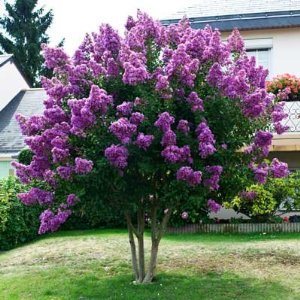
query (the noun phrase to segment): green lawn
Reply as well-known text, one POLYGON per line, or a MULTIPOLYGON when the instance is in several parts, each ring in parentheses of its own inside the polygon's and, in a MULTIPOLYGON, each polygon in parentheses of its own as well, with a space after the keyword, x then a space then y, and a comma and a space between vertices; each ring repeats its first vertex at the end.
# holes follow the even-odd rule
MULTIPOLYGON (((129 249, 126 231, 120 230, 97 230, 89 231, 61 232, 41 239, 25 246, 0 254, 0 299, 107 299, 184 299, 188 300, 197 299, 251 299, 255 300, 286 299, 300 299, 300 234, 232 235, 203 234, 177 235, 169 235, 164 238, 161 245, 159 256, 158 275, 156 281, 152 284, 145 286, 134 285, 132 281, 129 249)), ((149 247, 148 240, 145 246, 149 247)))

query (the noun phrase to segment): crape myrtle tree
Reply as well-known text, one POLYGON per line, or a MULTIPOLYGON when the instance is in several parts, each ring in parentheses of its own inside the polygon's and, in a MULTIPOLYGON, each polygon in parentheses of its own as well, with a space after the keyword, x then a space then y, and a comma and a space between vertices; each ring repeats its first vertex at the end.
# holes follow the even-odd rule
POLYGON ((188 19, 184 19, 177 24, 166 27, 139 11, 136 19, 128 17, 124 39, 108 25, 102 25, 97 33, 88 34, 73 57, 69 57, 62 49, 43 47, 46 66, 54 71, 53 79, 42 78, 42 84, 48 94, 43 115, 29 117, 17 116, 26 142, 34 155, 29 165, 15 163, 17 174, 23 183, 38 184, 27 192, 19 194, 21 201, 27 205, 40 204, 46 208, 40 217, 40 234, 57 230, 69 217, 80 198, 84 198, 85 189, 92 186, 96 193, 102 193, 107 205, 115 205, 118 211, 123 210, 128 226, 134 276, 138 283, 150 283, 155 275, 158 247, 173 210, 184 210, 185 204, 191 201, 197 205, 217 212, 223 200, 228 199, 244 188, 249 181, 264 183, 268 176, 282 177, 288 174, 287 165, 275 159, 270 163, 265 161, 272 138, 271 129, 281 133, 286 129, 279 122, 285 117, 282 104, 277 104, 273 96, 265 91, 266 70, 256 66, 254 59, 246 56, 242 39, 236 29, 224 43, 219 32, 208 26, 201 30, 191 29, 188 19), (151 227, 151 253, 148 267, 145 266, 144 233, 146 224, 151 227), (248 144, 245 154, 239 150, 248 144))

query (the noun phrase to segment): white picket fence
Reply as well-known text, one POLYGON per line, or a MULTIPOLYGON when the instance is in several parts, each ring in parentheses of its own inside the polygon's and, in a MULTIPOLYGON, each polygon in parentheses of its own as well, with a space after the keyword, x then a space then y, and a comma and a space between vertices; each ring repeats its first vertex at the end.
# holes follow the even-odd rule
POLYGON ((176 228, 168 228, 168 233, 262 233, 283 232, 289 233, 294 232, 300 232, 300 223, 281 223, 277 224, 263 223, 246 223, 244 224, 193 224, 182 227, 176 228))

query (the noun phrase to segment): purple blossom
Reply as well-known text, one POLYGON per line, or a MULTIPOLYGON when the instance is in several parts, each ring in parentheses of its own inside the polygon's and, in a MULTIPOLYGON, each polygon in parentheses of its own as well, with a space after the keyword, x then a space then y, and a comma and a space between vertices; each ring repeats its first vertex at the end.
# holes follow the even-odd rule
POLYGON ((256 198, 257 194, 255 191, 243 191, 238 195, 242 198, 246 200, 252 201, 253 200, 256 198))
POLYGON ((116 107, 118 113, 123 116, 129 116, 131 114, 133 107, 133 102, 125 102, 124 100, 124 102, 116 107))
POLYGON ((73 173, 74 169, 70 166, 60 166, 57 168, 57 172, 59 176, 63 179, 68 180, 70 179, 73 173))
POLYGON ((160 114, 158 118, 154 124, 157 127, 162 131, 165 132, 171 129, 171 125, 174 124, 175 120, 176 119, 167 112, 164 112, 160 114))
POLYGON ((173 130, 167 130, 169 131, 165 131, 163 135, 162 140, 161 142, 162 146, 166 147, 167 146, 176 145, 176 136, 175 132, 171 131, 173 130))
POLYGON ((124 144, 128 144, 131 140, 133 134, 136 133, 137 129, 137 126, 134 124, 130 123, 128 119, 126 118, 121 118, 111 124, 109 128, 110 131, 124 144))
POLYGON ((191 167, 184 166, 186 167, 181 167, 177 172, 176 176, 177 180, 183 181, 187 182, 190 186, 195 186, 200 184, 202 179, 202 172, 198 171, 194 171, 191 167))
POLYGON ((54 196, 52 192, 45 191, 38 188, 32 188, 27 192, 18 194, 18 197, 24 204, 29 205, 36 204, 38 203, 42 205, 48 205, 52 203, 54 199, 54 196))
POLYGON ((76 157, 75 160, 75 172, 78 174, 86 174, 91 172, 93 168, 93 162, 89 160, 78 157, 76 157))
POLYGON ((110 164, 119 169, 123 169, 127 167, 128 164, 127 161, 129 155, 128 151, 126 147, 121 145, 111 145, 111 146, 105 149, 105 156, 110 163, 110 164))
POLYGON ((40 216, 40 222, 39 234, 43 234, 50 231, 53 232, 57 230, 68 218, 71 214, 71 210, 63 210, 59 209, 56 215, 50 209, 46 209, 40 216))
POLYGON ((187 134, 190 130, 189 125, 187 120, 179 120, 177 127, 177 130, 185 134, 187 134))
POLYGON ((187 220, 189 216, 188 213, 189 212, 182 212, 181 217, 183 220, 187 220))
POLYGON ((254 173, 254 177, 257 182, 261 184, 265 184, 267 180, 269 170, 269 166, 265 163, 262 163, 257 166, 252 168, 254 173))
POLYGON ((222 167, 217 165, 218 166, 208 166, 207 165, 206 170, 210 175, 210 177, 209 178, 204 180, 203 184, 211 190, 218 190, 220 186, 219 185, 220 176, 223 170, 223 168, 222 167))
POLYGON ((137 139, 135 143, 138 147, 144 150, 147 150, 153 141, 154 140, 154 136, 152 135, 146 135, 143 133, 139 133, 137 137, 137 139))
POLYGON ((138 112, 136 112, 132 113, 132 114, 129 120, 130 120, 130 123, 135 124, 137 126, 139 125, 144 121, 145 117, 142 113, 138 112))
POLYGON ((61 162, 68 158, 70 154, 68 149, 62 149, 55 147, 50 151, 52 152, 53 162, 56 163, 61 162))
POLYGON ((208 156, 213 154, 216 150, 215 146, 215 141, 214 136, 211 131, 206 122, 201 122, 198 126, 196 130, 197 138, 199 142, 199 153, 202 158, 206 158, 208 156))
POLYGON ((227 40, 230 51, 237 52, 241 53, 242 52, 245 50, 244 43, 242 36, 241 37, 240 33, 236 27, 232 32, 230 36, 229 36, 227 40))
POLYGON ((281 162, 276 158, 274 158, 271 163, 270 165, 270 169, 272 176, 276 178, 280 178, 287 177, 289 174, 288 166, 287 163, 281 162))
POLYGON ((284 110, 285 102, 279 102, 278 104, 277 102, 275 106, 274 104, 273 112, 272 110, 271 116, 274 123, 280 122, 289 116, 288 115, 288 114, 284 112, 284 110))
POLYGON ((191 106, 191 108, 193 112, 198 111, 202 111, 204 110, 203 105, 203 101, 198 95, 196 92, 191 92, 188 97, 187 100, 187 101, 191 106))
POLYGON ((218 212, 221 208, 222 206, 214 200, 212 199, 210 199, 207 201, 207 205, 210 211, 214 213, 218 213, 218 212))
POLYGON ((282 125, 281 123, 275 123, 274 126, 274 128, 277 134, 281 134, 287 131, 290 127, 286 125, 282 125))
POLYGON ((63 67, 67 64, 69 63, 69 59, 68 55, 64 52, 62 48, 50 48, 45 44, 42 45, 43 55, 45 60, 45 64, 48 69, 54 69, 63 67))
POLYGON ((67 200, 66 201, 68 206, 73 206, 79 201, 78 197, 74 194, 70 194, 67 196, 67 200))
POLYGON ((178 146, 173 145, 171 146, 167 146, 161 153, 162 157, 164 158, 166 162, 171 163, 176 163, 183 162, 188 161, 186 162, 192 163, 192 160, 189 146, 178 147, 178 146))

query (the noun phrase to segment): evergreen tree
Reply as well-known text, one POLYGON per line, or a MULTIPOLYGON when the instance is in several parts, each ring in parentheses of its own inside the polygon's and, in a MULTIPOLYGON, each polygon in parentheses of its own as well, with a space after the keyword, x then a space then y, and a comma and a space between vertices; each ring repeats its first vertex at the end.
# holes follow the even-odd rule
POLYGON ((37 4, 38 0, 16 0, 13 4, 5 3, 6 13, 0 19, 0 29, 3 33, 0 36, 0 52, 8 53, 12 53, 19 67, 29 82, 33 86, 39 86, 39 77, 43 72, 43 58, 41 54, 41 44, 49 42, 49 35, 46 33, 53 20, 53 14, 52 10, 45 12, 44 8, 37 8, 37 4))

